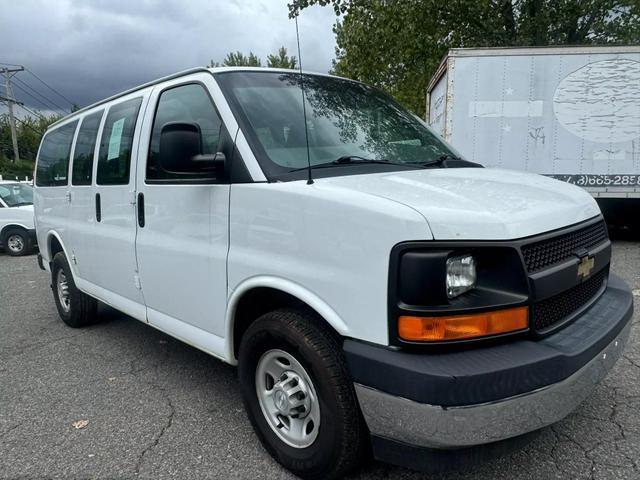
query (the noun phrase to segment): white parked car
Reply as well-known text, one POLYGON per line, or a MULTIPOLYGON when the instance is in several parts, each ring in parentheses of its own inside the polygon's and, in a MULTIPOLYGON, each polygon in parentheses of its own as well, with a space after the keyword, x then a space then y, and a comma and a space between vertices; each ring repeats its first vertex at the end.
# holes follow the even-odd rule
POLYGON ((0 181, 0 244, 9 255, 16 256, 31 254, 36 243, 36 238, 34 224, 33 193, 33 189, 30 185, 13 181, 0 181))
POLYGON ((250 420, 268 451, 286 468, 307 479, 337 478, 359 465, 370 446, 376 458, 421 469, 438 469, 433 449, 456 449, 510 439, 559 421, 585 399, 621 355, 629 334, 633 297, 624 282, 610 272, 611 242, 594 198, 580 188, 534 174, 488 169, 464 160, 421 121, 384 94, 360 83, 325 75, 295 73, 288 70, 215 68, 190 70, 143 85, 71 114, 49 128, 39 150, 35 183, 35 212, 41 267, 51 272, 55 304, 64 322, 75 328, 95 322, 98 300, 239 368, 239 384, 250 420))

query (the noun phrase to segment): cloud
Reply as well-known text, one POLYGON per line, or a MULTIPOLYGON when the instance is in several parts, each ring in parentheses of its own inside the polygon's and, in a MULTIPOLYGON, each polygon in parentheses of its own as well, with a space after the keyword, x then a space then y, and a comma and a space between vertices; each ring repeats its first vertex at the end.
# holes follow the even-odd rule
MULTIPOLYGON (((284 45, 290 53, 297 56, 294 21, 289 19, 285 0, 192 0, 188 1, 130 0, 23 0, 4 3, 0 20, 0 61, 23 65, 34 72, 66 97, 83 106, 155 78, 195 66, 204 66, 211 60, 220 61, 231 51, 253 52, 263 59, 284 45)), ((335 18, 332 8, 312 7, 303 11, 299 21, 302 50, 302 60, 305 70, 327 72, 331 66, 335 45, 332 29, 335 18)), ((60 104, 66 103, 25 72, 16 76, 60 104)), ((31 108, 43 108, 41 104, 16 89, 15 96, 31 108)))

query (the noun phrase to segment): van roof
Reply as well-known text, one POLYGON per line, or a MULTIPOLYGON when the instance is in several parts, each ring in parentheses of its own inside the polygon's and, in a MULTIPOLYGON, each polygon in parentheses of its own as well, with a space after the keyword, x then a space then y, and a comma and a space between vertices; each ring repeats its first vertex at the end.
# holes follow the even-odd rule
MULTIPOLYGON (((129 94, 160 83, 184 76, 200 72, 208 72, 214 74, 235 71, 247 71, 274 72, 289 73, 293 71, 297 73, 300 71, 280 68, 250 67, 214 67, 210 68, 204 67, 195 67, 153 80, 135 87, 126 90, 106 98, 82 108, 65 116, 48 126, 47 130, 80 114, 99 106, 129 94)), ((302 74, 308 74, 340 78, 326 73, 321 73, 303 70, 302 74)))

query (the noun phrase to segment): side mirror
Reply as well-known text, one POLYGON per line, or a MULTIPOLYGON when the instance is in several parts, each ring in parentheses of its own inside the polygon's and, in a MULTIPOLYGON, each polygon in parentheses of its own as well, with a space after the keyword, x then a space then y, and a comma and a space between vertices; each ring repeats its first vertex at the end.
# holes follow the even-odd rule
POLYGON ((224 172, 226 161, 225 155, 220 152, 213 154, 203 154, 203 145, 201 129, 197 123, 172 122, 164 125, 161 130, 158 161, 161 168, 168 172, 176 174, 212 173, 217 174, 224 172))
POLYGON ((200 154, 195 156, 191 160, 194 165, 199 165, 202 170, 214 170, 216 173, 221 174, 225 171, 226 165, 226 157, 224 153, 220 152, 216 152, 215 154, 200 154))

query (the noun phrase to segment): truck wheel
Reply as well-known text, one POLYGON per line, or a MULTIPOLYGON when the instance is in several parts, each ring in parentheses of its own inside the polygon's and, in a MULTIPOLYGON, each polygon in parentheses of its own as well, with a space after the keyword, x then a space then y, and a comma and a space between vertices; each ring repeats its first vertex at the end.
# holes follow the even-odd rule
POLYGON ((97 322, 97 300, 85 294, 77 289, 68 263, 66 257, 63 252, 58 252, 54 257, 52 264, 52 289, 57 309, 62 320, 70 327, 78 328, 97 322))
POLYGON ((265 314, 254 322, 242 337, 239 354, 239 376, 241 390, 249 418, 260 440, 272 456, 287 469, 304 479, 328 479, 339 478, 359 465, 366 451, 368 434, 339 344, 333 334, 314 316, 297 310, 283 309, 265 314))
POLYGON ((28 255, 32 250, 32 245, 27 232, 21 229, 15 228, 7 231, 3 240, 3 244, 7 253, 11 256, 19 256, 28 255))

